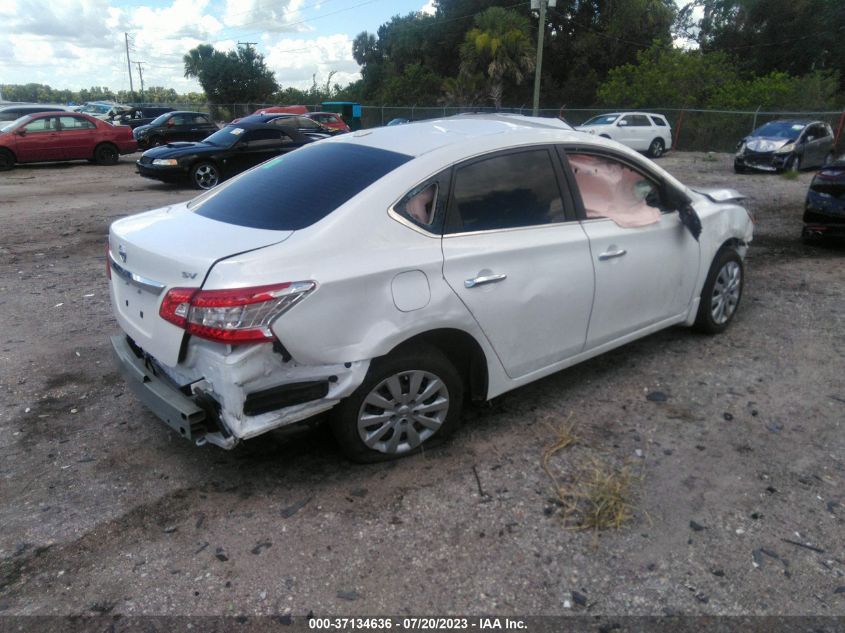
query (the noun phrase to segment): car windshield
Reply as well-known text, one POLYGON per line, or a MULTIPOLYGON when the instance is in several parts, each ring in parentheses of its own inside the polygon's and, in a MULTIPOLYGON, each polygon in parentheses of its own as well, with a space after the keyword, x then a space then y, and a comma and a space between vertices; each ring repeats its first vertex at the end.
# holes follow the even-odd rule
POLYGON ((17 125, 25 122, 31 119, 31 115, 24 115, 13 121, 9 122, 1 127, 0 128, 0 132, 7 132, 17 125))
POLYGON ((78 111, 85 113, 92 114, 106 114, 111 110, 113 106, 102 104, 87 104, 78 111))
POLYGON ((619 116, 618 114, 609 114, 607 115, 600 115, 592 118, 582 124, 582 126, 603 125, 607 125, 611 124, 615 122, 619 116))
POLYGON ((152 126, 156 126, 163 125, 167 120, 170 114, 171 113, 165 113, 154 119, 150 124, 152 126))
POLYGON ((798 136, 807 124, 803 122, 789 121, 775 121, 766 124, 752 132, 751 136, 760 137, 789 139, 798 136))
POLYGON ((273 230, 298 230, 309 226, 320 220, 375 182, 413 157, 404 154, 348 143, 318 143, 270 160, 239 177, 198 197, 189 203, 189 208, 200 215, 215 220, 245 227, 273 230), (322 173, 327 165, 333 165, 331 187, 315 185, 314 174, 322 173))
POLYGON ((245 129, 236 125, 228 125, 205 138, 202 142, 225 148, 231 147, 244 135, 245 129))

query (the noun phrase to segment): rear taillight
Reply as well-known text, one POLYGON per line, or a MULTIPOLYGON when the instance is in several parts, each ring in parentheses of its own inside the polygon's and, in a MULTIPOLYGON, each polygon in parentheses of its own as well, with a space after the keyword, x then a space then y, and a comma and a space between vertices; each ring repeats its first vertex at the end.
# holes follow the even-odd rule
POLYGON ((314 281, 304 281, 254 287, 220 290, 203 290, 188 288, 173 288, 164 296, 159 312, 161 317, 194 335, 219 342, 236 344, 276 340, 269 326, 280 316, 304 298, 317 287, 314 281))

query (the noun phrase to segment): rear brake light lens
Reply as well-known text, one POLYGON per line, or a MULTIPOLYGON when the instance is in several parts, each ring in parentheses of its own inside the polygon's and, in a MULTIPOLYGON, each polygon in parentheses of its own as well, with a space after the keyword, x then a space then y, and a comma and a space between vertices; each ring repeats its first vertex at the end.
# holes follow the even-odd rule
POLYGON ((219 342, 235 344, 270 341, 276 340, 269 326, 280 316, 313 291, 317 287, 314 281, 304 281, 254 287, 220 290, 202 290, 190 288, 175 288, 170 290, 163 299, 159 313, 161 317, 194 335, 219 342))

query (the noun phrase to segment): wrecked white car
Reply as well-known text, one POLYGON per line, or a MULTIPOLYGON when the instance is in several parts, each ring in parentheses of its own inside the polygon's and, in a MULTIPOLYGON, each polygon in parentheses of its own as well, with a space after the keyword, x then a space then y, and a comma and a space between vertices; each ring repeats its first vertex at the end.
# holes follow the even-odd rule
POLYGON ((346 454, 361 462, 405 456, 447 436, 457 424, 464 398, 488 399, 670 325, 685 324, 713 333, 723 330, 735 315, 743 288, 743 258, 752 235, 752 222, 733 191, 697 192, 619 143, 573 131, 560 121, 484 115, 456 117, 363 131, 325 140, 270 160, 189 202, 117 220, 109 232, 108 266, 114 311, 123 334, 111 340, 127 381, 139 398, 177 433, 200 444, 208 442, 224 447, 329 410, 332 427, 346 454), (315 186, 313 175, 331 166, 332 179, 315 186))

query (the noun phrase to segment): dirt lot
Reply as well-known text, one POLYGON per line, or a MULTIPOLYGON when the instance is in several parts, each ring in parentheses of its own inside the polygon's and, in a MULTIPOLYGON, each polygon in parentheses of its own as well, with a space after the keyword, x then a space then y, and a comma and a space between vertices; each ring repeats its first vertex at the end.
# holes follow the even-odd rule
POLYGON ((168 431, 125 390, 110 358, 108 336, 117 330, 109 308, 104 261, 105 237, 111 220, 190 197, 192 191, 141 180, 129 156, 114 168, 79 164, 22 167, 0 175, 0 452, 0 613, 5 614, 344 614, 845 614, 845 280, 842 247, 808 247, 799 240, 803 199, 811 173, 792 180, 770 175, 734 176, 728 155, 676 153, 659 162, 689 185, 732 186, 749 195, 758 231, 748 259, 746 294, 733 326, 721 337, 705 337, 681 328, 667 330, 467 411, 464 427, 447 446, 394 464, 351 466, 319 429, 288 440, 270 434, 228 453, 213 447, 196 448, 168 431), (566 481, 579 463, 629 470, 632 519, 623 528, 602 533, 566 529, 551 480, 543 468, 543 452, 572 424, 578 443, 551 456, 549 471, 566 481))

